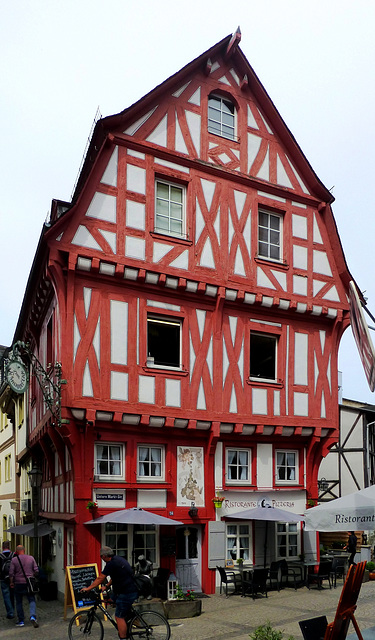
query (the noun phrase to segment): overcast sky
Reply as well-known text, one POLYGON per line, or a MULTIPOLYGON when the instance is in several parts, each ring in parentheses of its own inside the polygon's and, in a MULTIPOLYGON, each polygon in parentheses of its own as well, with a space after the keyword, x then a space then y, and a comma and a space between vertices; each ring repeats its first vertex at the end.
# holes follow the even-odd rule
MULTIPOLYGON (((0 220, 1 224, 0 247, 0 344, 11 344, 29 272, 43 223, 48 215, 52 197, 69 201, 97 107, 104 117, 121 111, 224 37, 241 27, 242 39, 240 46, 317 174, 336 199, 333 209, 349 269, 367 298, 370 311, 375 315, 374 241, 375 229, 375 161, 374 156, 375 120, 375 2, 371 0, 273 0, 224 2, 132 0, 0 0, 0 220)), ((375 404, 374 394, 369 390, 350 327, 341 341, 339 367, 343 373, 344 397, 375 404)))

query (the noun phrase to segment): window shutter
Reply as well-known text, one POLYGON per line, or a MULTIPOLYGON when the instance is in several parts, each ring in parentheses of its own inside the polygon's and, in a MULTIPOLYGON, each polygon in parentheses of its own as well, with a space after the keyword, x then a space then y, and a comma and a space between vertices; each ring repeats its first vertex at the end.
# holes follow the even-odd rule
POLYGON ((225 533, 226 527, 225 522, 219 521, 209 521, 209 547, 208 568, 216 568, 216 566, 225 566, 225 551, 226 547, 225 542, 225 533))

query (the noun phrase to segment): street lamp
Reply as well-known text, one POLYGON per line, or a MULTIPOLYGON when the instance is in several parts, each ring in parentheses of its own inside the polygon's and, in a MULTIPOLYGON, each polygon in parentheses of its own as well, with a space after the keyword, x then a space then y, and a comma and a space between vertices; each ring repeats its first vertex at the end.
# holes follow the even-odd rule
POLYGON ((29 480, 32 491, 32 510, 33 514, 34 534, 34 555, 37 565, 38 563, 38 524, 39 502, 39 492, 42 482, 42 471, 38 467, 34 466, 28 473, 29 480))

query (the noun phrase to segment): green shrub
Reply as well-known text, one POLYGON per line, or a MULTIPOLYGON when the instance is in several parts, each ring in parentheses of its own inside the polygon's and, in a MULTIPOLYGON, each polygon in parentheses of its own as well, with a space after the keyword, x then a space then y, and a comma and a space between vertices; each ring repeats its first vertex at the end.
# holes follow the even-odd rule
MULTIPOLYGON (((264 625, 259 626, 250 636, 250 640, 283 640, 285 637, 283 632, 273 629, 269 621, 264 625)), ((289 636, 287 640, 294 640, 293 636, 289 636)))
POLYGON ((365 569, 369 571, 369 572, 373 572, 375 568, 375 563, 372 561, 368 561, 370 562, 367 562, 365 569))

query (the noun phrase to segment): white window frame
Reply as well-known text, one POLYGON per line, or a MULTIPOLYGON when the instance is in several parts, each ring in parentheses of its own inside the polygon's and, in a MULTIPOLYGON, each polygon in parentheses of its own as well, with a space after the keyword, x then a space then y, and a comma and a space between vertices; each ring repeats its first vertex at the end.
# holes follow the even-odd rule
POLYGON ((237 137, 236 133, 237 129, 237 110, 233 101, 220 95, 212 94, 208 98, 208 109, 207 113, 208 117, 208 132, 213 135, 223 137, 229 140, 236 141, 237 137), (233 108, 233 126, 228 123, 223 122, 223 117, 225 114, 223 106, 224 103, 230 104, 233 108), (210 108, 218 112, 218 120, 210 116, 210 108), (224 127, 228 127, 233 131, 233 135, 228 135, 225 130, 223 130, 224 127), (217 124, 219 131, 213 130, 211 122, 217 124), (218 105, 210 105, 210 100, 214 100, 218 102, 218 105))
POLYGON ((154 232, 163 235, 186 239, 186 187, 180 184, 161 178, 155 178, 155 207, 154 228, 154 232), (181 209, 182 216, 181 225, 181 233, 171 230, 171 222, 172 218, 171 213, 171 206, 173 203, 171 196, 171 188, 175 188, 181 191, 182 200, 181 209), (168 216, 165 216, 158 211, 158 200, 163 200, 168 202, 168 216), (166 185, 169 189, 169 195, 168 199, 162 198, 158 195, 158 184, 166 185), (167 218, 169 223, 168 225, 168 229, 164 229, 157 225, 157 220, 158 216, 167 218))
POLYGON ((275 484, 280 485, 295 485, 299 484, 299 454, 298 450, 284 449, 276 449, 275 452, 275 484), (289 465, 287 459, 285 465, 278 464, 278 454, 281 454, 287 456, 291 454, 294 455, 295 464, 293 465, 295 472, 295 479, 279 479, 278 475, 280 467, 285 467, 287 470, 289 466, 292 467, 292 465, 289 465))
POLYGON ((74 532, 73 528, 67 528, 66 531, 66 542, 67 566, 71 566, 74 565, 74 532))
POLYGON ((164 481, 165 475, 165 449, 164 445, 158 445, 142 443, 137 446, 137 478, 138 482, 160 482, 164 481), (160 461, 153 462, 160 463, 160 475, 146 475, 140 473, 140 465, 145 462, 150 465, 152 465, 152 462, 150 454, 152 449, 156 449, 160 450, 160 461), (149 451, 148 458, 143 460, 140 459, 140 449, 148 449, 149 451))
POLYGON ((146 541, 146 536, 151 535, 154 539, 153 545, 149 548, 153 551, 151 558, 154 570, 160 566, 160 544, 159 527, 154 526, 153 530, 150 525, 125 525, 118 523, 106 523, 103 528, 102 542, 104 546, 110 546, 115 551, 116 555, 121 555, 125 551, 124 556, 132 566, 137 561, 137 557, 141 552, 147 555, 146 542, 144 548, 135 547, 136 536, 141 535, 146 541), (125 536, 126 540, 126 546, 118 547, 118 540, 121 536, 125 536))
MULTIPOLYGON (((98 479, 108 481, 117 481, 125 479, 125 457, 124 444, 117 442, 104 442, 100 441, 95 443, 95 459, 94 463, 95 475, 98 479), (97 464, 99 460, 98 451, 99 446, 118 447, 120 450, 120 474, 103 474, 98 472, 97 464)), ((117 462, 119 461, 114 459, 113 461, 117 462)), ((110 461, 109 457, 107 462, 111 462, 110 461)))
POLYGON ((267 260, 278 263, 283 262, 283 214, 265 209, 259 207, 258 214, 258 248, 257 257, 260 259, 267 260), (275 218, 279 220, 279 229, 277 230, 271 228, 271 218, 275 218), (268 223, 266 226, 260 223, 260 218, 261 214, 268 216, 268 223), (278 257, 270 256, 272 247, 278 247, 279 254, 278 257), (273 239, 270 234, 276 232, 278 233, 279 244, 273 242, 273 239), (267 231, 267 239, 260 239, 260 229, 267 231), (261 250, 261 244, 268 248, 265 255, 261 250))
POLYGON ((251 484, 251 449, 245 448, 230 447, 226 447, 226 458, 225 462, 226 482, 227 485, 247 485, 251 484), (242 479, 230 479, 229 468, 231 466, 236 466, 238 470, 242 467, 247 467, 247 472, 248 478, 244 480, 242 479), (247 452, 248 460, 247 465, 241 465, 238 460, 238 454, 247 452), (229 458, 230 452, 236 452, 237 456, 237 462, 234 464, 229 462, 229 458))
POLYGON ((180 318, 154 314, 155 313, 147 313, 147 366, 154 368, 165 369, 182 370, 182 319, 180 318), (149 343, 148 332, 149 322, 166 326, 169 325, 176 327, 179 327, 179 361, 178 365, 168 364, 159 364, 154 362, 154 357, 149 349, 149 343))
POLYGON ((12 479, 12 456, 13 455, 9 454, 4 457, 4 481, 9 483, 12 479))
POLYGON ((252 527, 250 521, 244 521, 242 522, 235 522, 227 523, 225 533, 226 537, 225 541, 226 549, 226 559, 235 561, 241 558, 246 562, 252 562, 252 527), (248 547, 240 546, 240 538, 248 538, 248 547), (229 544, 229 539, 235 539, 235 546, 230 548, 229 544), (229 533, 230 529, 236 529, 236 534, 229 533), (241 532, 241 528, 247 528, 247 533, 241 532))
POLYGON ((250 330, 250 370, 249 374, 250 380, 263 382, 268 383, 273 383, 277 382, 278 360, 278 349, 279 335, 272 333, 250 330), (255 376, 251 374, 251 338, 256 336, 263 337, 274 341, 274 377, 261 377, 255 376))
POLYGON ((276 525, 276 540, 275 538, 276 548, 275 553, 277 560, 284 559, 294 560, 297 559, 300 553, 301 545, 301 532, 298 523, 291 523, 278 522, 276 525), (285 554, 281 554, 280 551, 281 544, 279 544, 279 540, 284 536, 286 537, 285 548, 285 554), (292 536, 296 536, 295 553, 291 553, 291 544, 290 540, 292 536))

